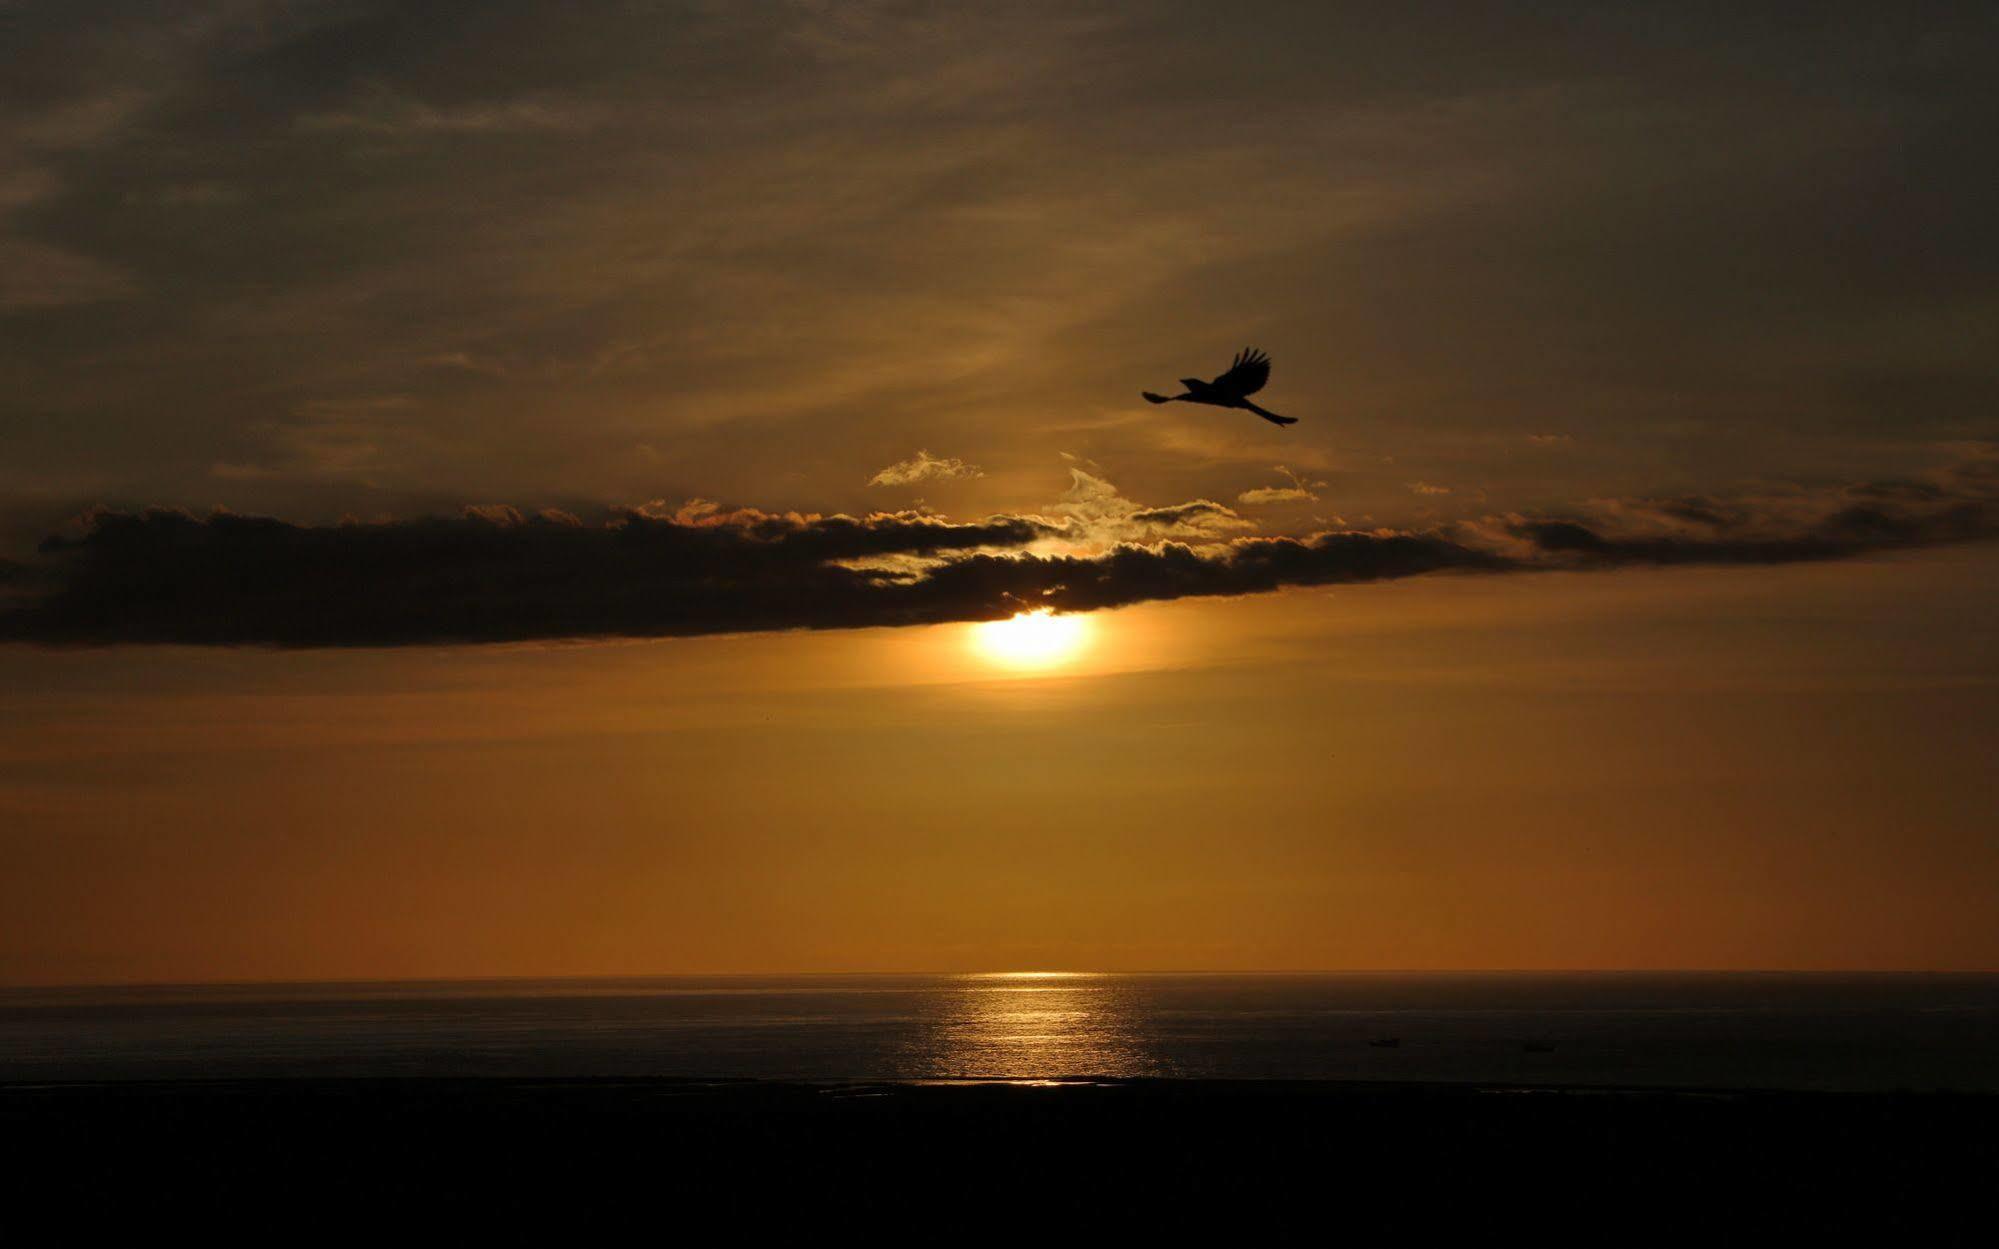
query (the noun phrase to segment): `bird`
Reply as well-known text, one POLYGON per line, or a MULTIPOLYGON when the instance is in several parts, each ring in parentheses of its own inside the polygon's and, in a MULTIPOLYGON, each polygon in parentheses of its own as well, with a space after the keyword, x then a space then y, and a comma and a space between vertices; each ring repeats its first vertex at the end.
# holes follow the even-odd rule
POLYGON ((1257 392, 1267 383, 1271 369, 1269 358, 1260 350, 1247 348, 1238 353, 1228 370, 1209 382, 1194 378, 1181 378, 1185 393, 1172 396, 1164 396, 1148 391, 1141 392, 1144 399, 1153 404, 1184 401, 1251 411, 1266 420, 1281 426, 1295 424, 1297 418, 1282 416, 1266 410, 1249 401, 1247 396, 1257 392))

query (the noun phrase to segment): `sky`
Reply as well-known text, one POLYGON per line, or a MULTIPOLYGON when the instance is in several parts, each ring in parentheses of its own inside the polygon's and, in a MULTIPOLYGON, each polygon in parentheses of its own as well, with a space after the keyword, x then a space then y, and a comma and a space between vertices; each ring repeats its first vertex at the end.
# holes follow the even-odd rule
POLYGON ((1966 6, 708 3, 0 3, 0 914, 0 981, 24 983, 835 970, 1999 967, 1999 234, 1998 13, 1966 6), (1138 397, 1221 372, 1248 345, 1275 361, 1259 402, 1299 423, 1138 397))

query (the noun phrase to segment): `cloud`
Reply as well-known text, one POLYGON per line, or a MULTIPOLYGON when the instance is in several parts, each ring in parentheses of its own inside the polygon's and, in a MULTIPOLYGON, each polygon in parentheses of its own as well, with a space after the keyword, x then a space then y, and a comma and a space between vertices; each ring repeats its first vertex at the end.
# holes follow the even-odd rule
POLYGON ((62 179, 38 163, 53 155, 100 143, 130 113, 134 102, 125 96, 108 96, 38 116, 32 115, 0 125, 0 313, 81 305, 126 298, 135 291, 128 274, 104 261, 36 236, 16 220, 45 212, 65 191, 62 179))
POLYGON ((122 298, 132 293, 132 285, 123 273, 102 262, 29 239, 0 237, 0 311, 28 310, 94 303, 122 298))
POLYGON ((1549 20, 1548 38, 1330 5, 1272 5, 1234 24, 1173 21, 1149 7, 1006 5, 7 5, 8 73, 0 168, 30 171, 0 233, 32 248, 0 258, 8 320, 0 456, 9 474, 87 483, 127 501, 210 501, 215 463, 266 477, 241 497, 293 517, 365 479, 401 508, 447 481, 469 498, 532 497, 538 472, 560 472, 565 498, 643 499, 632 439, 671 449, 674 480, 756 501, 768 448, 791 458, 786 496, 844 505, 870 472, 842 452, 937 441, 999 473, 1038 440, 1185 485, 1149 502, 1203 495, 1258 516, 1238 495, 1272 463, 1342 470, 1340 511, 1380 508, 1379 486, 1408 499, 1406 469, 1373 468, 1386 448, 1412 459, 1437 431, 1505 440, 1493 463, 1441 473, 1536 500, 1621 489, 1648 460, 1733 478, 1806 452, 1826 471, 1977 425, 1995 390, 1986 295, 1999 273, 1998 182, 1977 173, 1992 125, 1981 39, 1931 37, 1917 82, 1878 70, 1893 51, 1862 29, 1835 24, 1778 93, 1758 74, 1709 74, 1719 64, 1788 64, 1786 24, 1703 11, 1640 39, 1624 24, 1549 20), (1277 353, 1271 405, 1306 420, 1287 434, 1239 413, 1143 406, 1136 391, 1227 362, 1218 320, 1277 353), (351 426, 286 441, 298 401, 349 387, 421 399, 392 442, 351 426), (1574 431, 1586 459, 1524 441, 1541 429, 1574 431))
POLYGON ((214 461, 207 475, 224 480, 256 480, 342 478, 368 481, 423 451, 429 435, 418 419, 421 406, 408 395, 392 394, 304 401, 294 406, 288 418, 256 422, 246 433, 260 444, 245 457, 214 461))
POLYGON ((343 110, 302 114, 294 124, 301 132, 354 132, 377 136, 466 135, 494 135, 579 132, 601 127, 608 119, 604 109, 558 97, 533 96, 483 101, 453 108, 437 107, 376 85, 343 110))
POLYGON ((658 506, 625 509, 599 525, 551 511, 528 517, 504 505, 469 508, 457 517, 311 527, 222 511, 204 518, 169 509, 92 514, 80 537, 48 539, 41 550, 61 588, 27 607, 0 614, 0 636, 55 642, 167 642, 301 646, 376 646, 575 637, 650 636, 903 623, 950 617, 891 574, 845 567, 842 562, 896 555, 930 556, 1022 547, 1046 531, 1038 521, 1013 516, 960 525, 908 512, 854 518, 727 510, 698 501, 668 513, 658 506))
MULTIPOLYGON (((1715 498, 1601 501, 1568 516, 1504 515, 1422 531, 1334 530, 1299 537, 1239 536, 1198 546, 1179 540, 1119 541, 1093 553, 1036 553, 1038 544, 1098 522, 1003 515, 963 524, 909 511, 851 518, 724 508, 708 502, 626 508, 595 524, 558 511, 529 516, 501 505, 470 509, 456 517, 314 527, 221 511, 204 518, 173 510, 92 513, 78 535, 46 540, 38 564, 6 567, 3 580, 28 596, 0 612, 0 638, 48 644, 169 643, 305 647, 388 646, 908 625, 999 618, 1027 608, 1083 611, 1188 597, 1245 595, 1296 586, 1358 583, 1428 574, 1822 560, 1999 536, 1999 454, 1981 447, 1957 466, 1925 478, 1715 498)), ((1108 482, 1079 472, 1076 490, 1115 524, 1160 532, 1188 526, 1212 539, 1216 517, 1234 513, 1210 501, 1124 512, 1108 482)))
POLYGON ((1174 540, 1209 543, 1223 539, 1231 533, 1256 528, 1256 524, 1222 504, 1205 498, 1163 507, 1147 507, 1122 495, 1108 479, 1071 465, 1071 488, 1049 510, 1071 522, 1063 535, 1074 542, 1088 544, 1174 540))
POLYGON ((1413 493, 1426 496, 1437 496, 1451 494, 1451 488, 1420 481, 1410 483, 1409 488, 1413 493))
POLYGON ((1999 455, 1982 446, 1954 466, 1926 478, 1818 488, 1792 488, 1727 498, 1699 497, 1598 501, 1586 507, 1578 518, 1508 517, 1502 524, 1541 560, 1579 566, 1707 564, 1772 564, 1853 557, 1870 551, 1930 546, 1999 537, 1999 455))
POLYGON ((980 468, 955 457, 935 457, 920 448, 913 457, 886 466, 871 477, 868 484, 872 486, 900 486, 932 481, 978 478, 984 475, 980 468))
POLYGON ((1284 465, 1277 465, 1273 470, 1289 479, 1291 485, 1283 487, 1260 487, 1247 490, 1238 495, 1238 502, 1247 505, 1266 505, 1288 503, 1317 502, 1319 496, 1312 490, 1325 487, 1323 481, 1307 481, 1284 465))

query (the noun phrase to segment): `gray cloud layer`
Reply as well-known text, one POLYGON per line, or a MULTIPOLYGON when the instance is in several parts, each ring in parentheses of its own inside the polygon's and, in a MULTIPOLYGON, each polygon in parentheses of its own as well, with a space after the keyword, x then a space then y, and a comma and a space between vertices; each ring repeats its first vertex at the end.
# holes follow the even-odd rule
POLYGON ((472 498, 628 499, 697 489, 834 513, 873 506, 869 474, 927 445, 982 467, 950 496, 980 514, 1019 507, 1051 445, 1116 464, 1121 485, 1147 499, 1235 499, 1273 461, 1337 480, 1342 515, 1411 516, 1419 480, 1503 507, 1643 489, 1668 464, 1691 483, 1797 470, 1842 479, 1907 468, 1931 441, 1981 434, 1999 392, 1990 328, 1999 316, 1998 94, 1991 88, 1999 6, 1633 6, 1572 0, 1533 6, 1120 3, 618 4, 89 0, 0 7, 0 514, 101 499, 205 506, 219 495, 271 515, 412 514, 472 498), (1148 409, 1136 392, 1221 363, 1251 337, 1278 359, 1277 407, 1305 421, 1282 437, 1187 407, 1148 409), (1536 454, 1530 431, 1574 433, 1563 455, 1536 454))
POLYGON ((5 570, 18 602, 0 615, 0 638, 51 644, 183 643, 212 645, 389 646, 920 624, 998 618, 1029 607, 1080 612, 1183 597, 1244 595, 1297 586, 1368 582, 1444 571, 1497 572, 1694 564, 1779 564, 1986 538, 1999 534, 1999 458, 1982 452, 1930 478, 1742 496, 1600 503, 1569 517, 1498 516, 1424 532, 1332 531, 1301 537, 1242 537, 1205 544, 1116 542, 1094 554, 1052 554, 1033 549, 1099 537, 1085 519, 1003 515, 964 525, 913 513, 820 517, 694 507, 628 509, 597 525, 557 512, 527 517, 506 508, 469 509, 459 517, 317 527, 220 512, 204 519, 169 509, 91 514, 80 536, 48 539, 40 562, 5 570))

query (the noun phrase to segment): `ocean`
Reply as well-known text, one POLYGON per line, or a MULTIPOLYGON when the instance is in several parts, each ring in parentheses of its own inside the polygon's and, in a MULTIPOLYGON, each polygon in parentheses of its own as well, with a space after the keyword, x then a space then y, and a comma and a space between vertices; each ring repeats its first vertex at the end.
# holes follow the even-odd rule
POLYGON ((1028 1081, 1121 1078, 1262 1079, 1724 1089, 1999 1091, 1999 974, 1069 974, 828 975, 0 989, 0 1082, 279 1077, 741 1078, 808 1081, 1028 1081))

